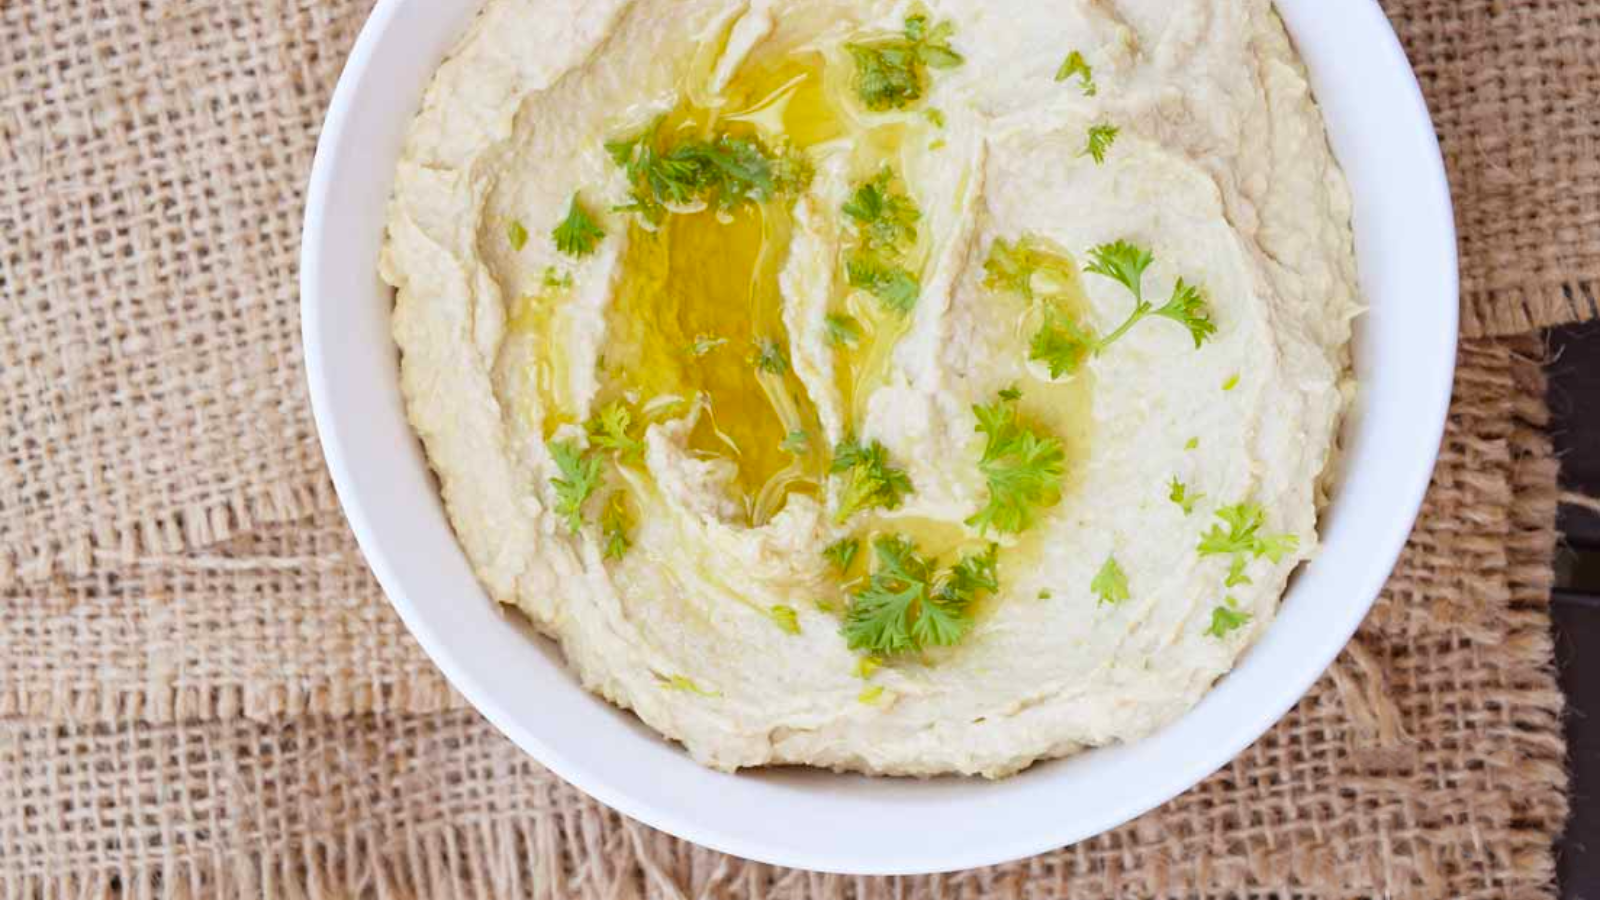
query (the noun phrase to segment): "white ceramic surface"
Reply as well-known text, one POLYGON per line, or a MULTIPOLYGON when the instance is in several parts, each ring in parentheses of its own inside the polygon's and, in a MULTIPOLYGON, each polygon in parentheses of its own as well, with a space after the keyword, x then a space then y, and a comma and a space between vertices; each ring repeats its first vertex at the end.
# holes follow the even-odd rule
POLYGON ((301 278, 304 345, 316 421, 339 496, 369 564, 412 633, 457 688, 510 738, 559 776, 628 816, 704 845, 756 860, 839 873, 894 874, 952 870, 1014 859, 1063 846, 1117 826, 1191 787, 1247 747, 1292 706, 1335 657, 1370 608, 1409 532, 1433 468, 1450 394, 1458 325, 1456 245, 1448 188, 1429 115, 1402 50, 1375 0, 1279 0, 1280 10, 1308 63, 1338 153, 1353 186, 1362 284, 1371 311, 1359 322, 1357 353, 1362 396, 1347 429, 1348 455, 1323 527, 1322 553, 1295 581, 1267 635, 1193 712, 1147 740, 1038 766, 1007 781, 872 779, 796 769, 723 775, 703 768, 629 716, 580 690, 553 647, 486 599, 453 537, 421 452, 404 418, 389 327, 392 299, 375 274, 384 209, 404 131, 430 74, 476 10, 477 0, 379 0, 338 84, 317 152, 305 220, 301 278))

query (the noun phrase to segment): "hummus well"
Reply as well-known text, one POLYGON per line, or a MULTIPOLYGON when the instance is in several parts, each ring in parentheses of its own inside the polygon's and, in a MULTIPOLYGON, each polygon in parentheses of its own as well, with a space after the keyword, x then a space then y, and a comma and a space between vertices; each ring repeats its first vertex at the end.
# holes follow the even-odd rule
POLYGON ((832 0, 491 0, 428 89, 398 169, 381 269, 394 288, 404 394, 460 540, 488 591, 558 640, 581 683, 719 768, 795 763, 887 774, 1010 774, 1038 760, 1143 736, 1189 709, 1269 625, 1292 570, 1314 554, 1319 493, 1349 389, 1345 358, 1357 302, 1349 201, 1300 62, 1268 0, 944 0, 917 4, 832 0))

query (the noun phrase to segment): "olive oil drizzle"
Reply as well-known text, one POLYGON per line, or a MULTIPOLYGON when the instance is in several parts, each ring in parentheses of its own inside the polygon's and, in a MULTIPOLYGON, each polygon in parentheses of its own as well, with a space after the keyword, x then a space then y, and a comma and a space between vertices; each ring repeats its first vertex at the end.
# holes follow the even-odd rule
MULTIPOLYGON (((695 453, 734 459, 739 470, 732 489, 744 504, 749 525, 760 526, 778 512, 791 492, 820 493, 827 460, 815 405, 788 360, 790 339, 784 321, 779 276, 787 260, 794 229, 792 199, 780 196, 728 210, 676 211, 655 228, 634 220, 607 317, 608 350, 599 403, 618 396, 699 398, 707 411, 688 439, 695 453), (799 454, 784 448, 785 439, 798 431, 815 436, 799 454)), ((730 82, 718 106, 700 105, 692 92, 662 120, 657 132, 664 139, 754 138, 769 148, 802 151, 813 143, 832 139, 844 133, 823 92, 821 54, 801 54, 768 66, 745 65, 730 82)))

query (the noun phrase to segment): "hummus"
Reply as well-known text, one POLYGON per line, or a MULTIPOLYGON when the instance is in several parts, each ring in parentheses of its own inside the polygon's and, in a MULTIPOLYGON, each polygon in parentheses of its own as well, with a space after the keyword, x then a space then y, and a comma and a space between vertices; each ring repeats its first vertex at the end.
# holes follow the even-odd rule
POLYGON ((1347 349, 1357 298, 1349 199, 1299 59, 1268 0, 806 0, 491 0, 428 88, 399 165, 380 270, 397 291, 394 321, 405 398, 462 545, 492 598, 518 608, 560 645, 580 682, 719 769, 794 763, 873 773, 1005 775, 1047 758, 1146 735, 1190 709, 1269 625, 1293 569, 1315 553, 1318 501, 1349 390, 1347 349))

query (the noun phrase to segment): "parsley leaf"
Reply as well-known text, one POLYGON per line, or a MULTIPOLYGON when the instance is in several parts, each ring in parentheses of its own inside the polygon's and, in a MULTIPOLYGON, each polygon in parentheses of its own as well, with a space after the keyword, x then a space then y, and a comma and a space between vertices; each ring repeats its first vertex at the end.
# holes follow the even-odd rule
POLYGON ((703 334, 697 336, 688 349, 690 355, 697 358, 704 357, 717 348, 728 343, 727 339, 703 334))
POLYGON ((573 280, 571 272, 559 272, 555 267, 551 266, 546 268, 543 274, 543 283, 546 287, 562 289, 573 287, 573 280))
POLYGON ((507 227, 507 235, 508 241, 514 252, 520 252, 526 245, 529 238, 529 234, 526 228, 520 220, 512 220, 507 227))
POLYGON ((557 496, 555 512, 564 518, 570 530, 576 534, 582 524, 582 506, 600 485, 602 460, 598 456, 587 454, 572 441, 550 442, 548 448, 560 473, 559 477, 550 479, 557 496))
POLYGON ((920 297, 920 284, 915 276, 900 266, 887 262, 871 252, 856 251, 846 259, 846 272, 850 286, 867 292, 875 297, 888 309, 900 314, 910 313, 920 297))
POLYGON ((1299 547, 1299 539, 1295 534, 1263 535, 1261 531, 1265 524, 1265 510, 1258 504, 1246 502, 1218 509, 1215 514, 1228 528, 1215 524, 1202 536, 1198 549, 1200 556, 1239 554, 1248 554, 1253 558, 1266 557, 1276 564, 1299 547))
POLYGON ((798 635, 802 632, 798 619, 798 613, 794 608, 786 605, 774 605, 767 612, 768 617, 782 630, 792 635, 798 635))
POLYGON ((986 288, 1014 293, 1031 302, 1040 294, 1055 293, 1050 288, 1070 284, 1074 279, 1070 261, 1064 260, 1039 246, 1031 235, 1024 235, 1013 243, 999 237, 994 241, 984 265, 986 276, 984 283, 986 288))
POLYGON ((1093 354, 1098 356, 1146 317, 1153 314, 1178 322, 1188 329, 1197 349, 1217 331, 1200 288, 1188 284, 1181 278, 1176 282, 1171 299, 1161 307, 1156 307, 1144 298, 1142 288, 1144 273, 1155 260, 1151 252, 1124 240, 1090 249, 1091 262, 1084 270, 1114 280, 1126 287, 1135 298, 1135 309, 1117 329, 1107 336, 1094 342, 1093 354))
POLYGON ((1175 476, 1170 481, 1169 500, 1181 507, 1185 515, 1193 514, 1195 505, 1206 496, 1200 493, 1191 493, 1186 485, 1175 476))
POLYGON ((642 440, 629 433, 633 423, 633 414, 627 405, 621 401, 612 401, 601 408, 597 414, 591 418, 587 426, 591 445, 613 452, 620 459, 626 461, 636 461, 643 458, 646 446, 642 440))
POLYGON ((1120 128, 1107 124, 1100 124, 1089 128, 1086 146, 1079 156, 1091 156, 1097 164, 1104 164, 1108 152, 1120 133, 1120 128))
POLYGON ((1097 351, 1098 344, 1091 329, 1077 322, 1056 307, 1052 299, 1068 290, 1077 278, 1072 261, 1038 245, 1031 236, 1025 235, 1013 243, 999 238, 992 244, 985 265, 985 287, 1017 294, 1030 303, 1043 299, 1052 301, 1045 309, 1045 320, 1029 344, 1029 359, 1046 364, 1053 380, 1074 373, 1097 351))
POLYGON ((1224 585, 1231 588, 1235 586, 1253 584, 1252 580, 1244 574, 1248 561, 1245 555, 1241 554, 1235 556, 1231 562, 1229 571, 1224 585))
POLYGON ((775 153, 757 139, 722 135, 711 140, 670 134, 676 142, 666 147, 662 134, 661 119, 635 138, 605 144, 615 164, 623 168, 632 187, 629 203, 617 209, 640 214, 648 223, 659 224, 671 210, 703 204, 722 212, 731 212, 749 203, 760 203, 801 191, 810 178, 810 167, 800 156, 775 153))
POLYGON ((837 445, 830 473, 846 475, 835 520, 840 525, 859 512, 873 508, 897 509, 906 495, 913 491, 912 483, 905 471, 889 465, 888 452, 882 444, 875 440, 864 447, 853 439, 848 439, 837 445))
POLYGON ((1064 314, 1051 309, 1046 321, 1030 342, 1028 359, 1046 364, 1052 379, 1058 379, 1078 371, 1086 360, 1096 352, 1097 344, 1092 333, 1064 314))
POLYGON ((582 207, 578 193, 574 193, 571 199, 567 218, 552 231, 552 236, 558 251, 571 257, 582 257, 594 253, 596 241, 605 237, 605 233, 594 221, 582 207))
POLYGON ((1197 287, 1188 284, 1180 277, 1176 283, 1172 298, 1163 306, 1155 310, 1153 314, 1167 318, 1182 324, 1190 331, 1196 349, 1201 348, 1206 340, 1216 334, 1217 327, 1210 317, 1210 312, 1202 293, 1197 287))
POLYGON ((765 339, 758 343, 751 363, 760 371, 771 375, 784 376, 789 370, 789 361, 780 343, 773 339, 765 339))
POLYGON ((796 430, 788 433, 781 445, 781 449, 788 453, 795 455, 803 455, 809 447, 809 433, 804 430, 796 430))
POLYGON ((1019 423, 1016 396, 1002 397, 993 404, 975 406, 973 410, 978 420, 976 430, 986 436, 986 445, 979 466, 987 482, 989 493, 987 505, 965 523, 985 532, 992 528, 1003 533, 1018 534, 1030 527, 1038 511, 1054 506, 1061 499, 1061 482, 1065 472, 1065 452, 1062 442, 1055 437, 1041 434, 1019 423))
POLYGON ((907 195, 893 189, 894 172, 886 165, 873 180, 859 184, 851 197, 841 209, 854 223, 866 248, 877 251, 893 251, 915 242, 918 234, 917 227, 921 214, 914 201, 907 195))
POLYGON ((1144 304, 1142 282, 1144 274, 1154 261, 1154 256, 1150 251, 1125 241, 1118 241, 1114 243, 1097 246, 1089 251, 1090 263, 1085 270, 1117 281, 1130 291, 1140 305, 1144 304))
POLYGON ((1214 608, 1209 628, 1205 631, 1205 635, 1221 639, 1249 623, 1252 619, 1251 615, 1238 609, 1237 602, 1234 598, 1228 597, 1225 604, 1214 608))
POLYGON ((601 518, 602 535, 604 542, 604 555, 606 559, 620 560, 632 546, 631 540, 628 534, 632 527, 631 518, 627 511, 624 492, 618 491, 612 493, 601 518))
POLYGON ((861 337, 861 331, 859 323, 851 316, 844 314, 828 314, 825 320, 828 342, 834 346, 853 346, 858 343, 861 337))
POLYGON ((1097 94, 1098 90, 1093 77, 1093 70, 1080 51, 1074 50, 1068 55, 1055 75, 1055 82, 1063 82, 1075 76, 1081 78, 1081 87, 1085 96, 1093 97, 1097 94))
POLYGON ((963 638, 972 625, 972 607, 981 592, 998 590, 997 547, 991 544, 983 553, 969 554, 936 582, 933 564, 918 554, 913 543, 902 535, 879 538, 873 545, 877 563, 865 587, 853 594, 843 628, 849 648, 885 656, 920 650, 930 646, 953 646, 963 638))
POLYGON ((841 575, 846 574, 860 550, 860 541, 853 538, 844 538, 830 545, 823 550, 823 556, 828 560, 833 563, 841 575))
POLYGON ((1091 589, 1099 598, 1099 603, 1103 605, 1115 605, 1130 598, 1128 581, 1124 571, 1112 555, 1108 557, 1105 563, 1091 582, 1091 589))
POLYGON ((873 295, 888 309, 903 315, 913 309, 920 295, 920 284, 916 276, 905 267, 906 256, 918 237, 917 225, 922 215, 913 200, 893 187, 894 172, 886 166, 872 180, 859 184, 842 208, 859 243, 847 254, 845 264, 848 284, 873 295))
POLYGON ((914 15, 906 19, 903 37, 864 43, 852 43, 845 45, 856 66, 855 88, 858 98, 869 111, 879 112, 904 108, 922 97, 926 89, 927 69, 949 69, 963 65, 964 57, 948 45, 955 27, 947 21, 931 26, 926 16, 914 15))
POLYGON ((658 679, 664 688, 694 694, 708 698, 718 698, 722 696, 720 692, 704 690, 691 679, 683 675, 674 675, 665 677, 657 675, 658 679))

